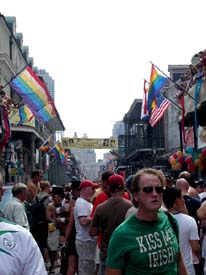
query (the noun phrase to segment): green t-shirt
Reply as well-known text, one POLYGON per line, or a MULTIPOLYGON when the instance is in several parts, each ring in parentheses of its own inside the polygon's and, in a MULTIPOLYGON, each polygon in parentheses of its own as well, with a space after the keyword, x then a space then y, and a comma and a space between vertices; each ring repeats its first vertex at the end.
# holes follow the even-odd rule
POLYGON ((124 275, 150 275, 154 274, 163 275, 173 275, 177 274, 177 262, 179 246, 177 238, 167 216, 163 211, 159 211, 158 216, 158 220, 154 222, 146 222, 139 220, 134 214, 114 231, 110 240, 107 258, 107 266, 114 269, 122 269, 124 275))

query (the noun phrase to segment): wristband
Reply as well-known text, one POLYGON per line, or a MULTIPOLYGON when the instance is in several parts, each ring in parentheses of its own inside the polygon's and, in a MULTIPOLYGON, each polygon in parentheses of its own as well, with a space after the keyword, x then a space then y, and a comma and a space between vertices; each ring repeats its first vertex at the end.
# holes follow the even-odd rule
POLYGON ((60 214, 61 210, 61 207, 57 207, 59 208, 56 208, 56 213, 59 214, 60 214))

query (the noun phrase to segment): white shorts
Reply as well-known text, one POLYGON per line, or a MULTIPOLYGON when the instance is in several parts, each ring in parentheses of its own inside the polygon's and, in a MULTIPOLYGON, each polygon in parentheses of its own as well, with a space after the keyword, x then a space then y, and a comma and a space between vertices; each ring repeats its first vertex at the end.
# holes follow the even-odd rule
POLYGON ((48 232, 48 240, 47 238, 48 249, 51 251, 58 251, 59 243, 60 231, 61 230, 57 229, 56 230, 52 232, 48 232))

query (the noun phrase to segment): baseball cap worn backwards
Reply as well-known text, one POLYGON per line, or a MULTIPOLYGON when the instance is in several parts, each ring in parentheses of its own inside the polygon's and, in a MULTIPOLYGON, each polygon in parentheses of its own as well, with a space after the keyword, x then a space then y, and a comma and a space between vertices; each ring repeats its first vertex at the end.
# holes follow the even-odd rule
POLYGON ((82 181, 80 185, 80 189, 81 189, 88 187, 97 188, 100 186, 98 184, 94 183, 93 182, 88 180, 83 180, 85 181, 82 181))
POLYGON ((108 180, 108 184, 110 188, 115 185, 119 187, 120 188, 124 186, 125 186, 124 179, 121 175, 117 174, 113 174, 115 175, 110 176, 108 180))

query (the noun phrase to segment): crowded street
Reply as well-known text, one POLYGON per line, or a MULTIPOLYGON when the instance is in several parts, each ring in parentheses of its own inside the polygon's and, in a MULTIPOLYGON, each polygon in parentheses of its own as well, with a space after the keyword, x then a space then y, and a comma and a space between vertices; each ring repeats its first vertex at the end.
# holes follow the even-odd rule
POLYGON ((202 275, 206 275, 206 54, 205 39, 203 33, 206 3, 202 0, 195 1, 109 0, 50 1, 2 0, 0 11, 0 275, 202 275))

